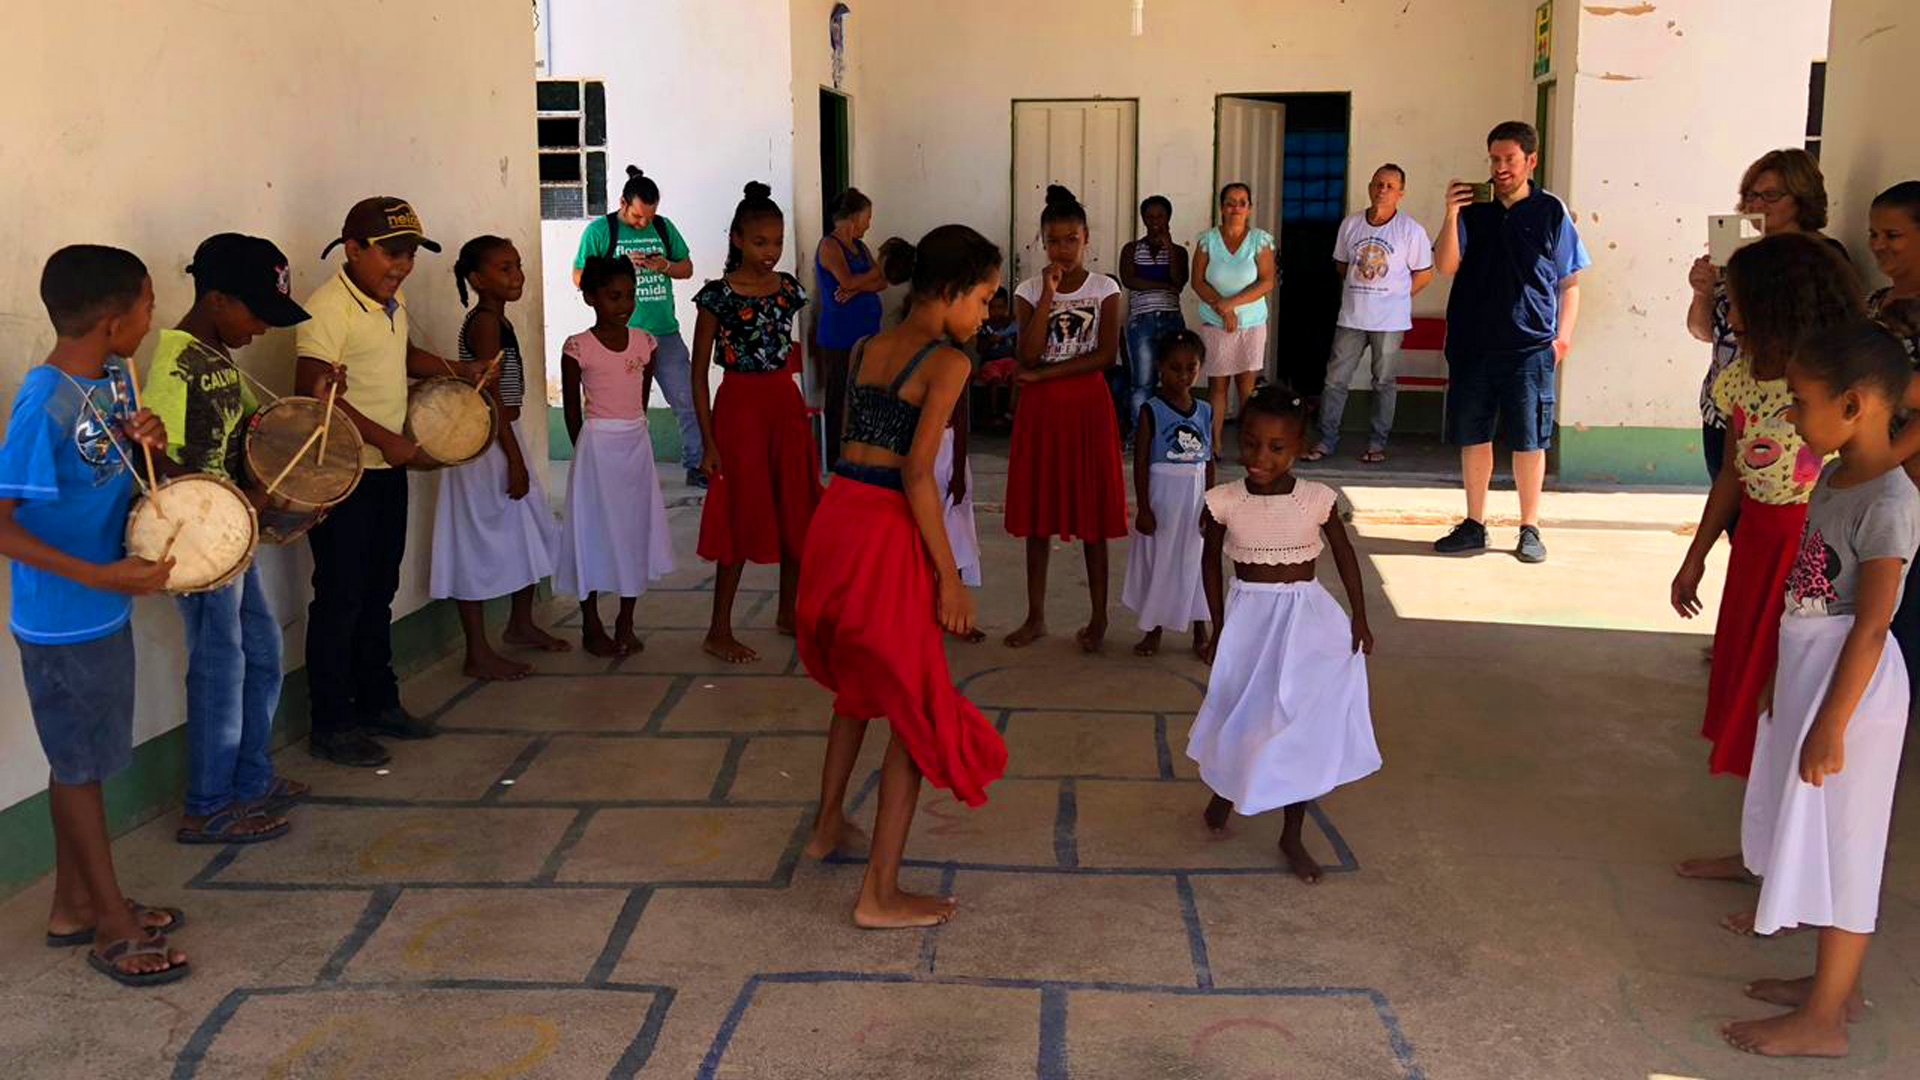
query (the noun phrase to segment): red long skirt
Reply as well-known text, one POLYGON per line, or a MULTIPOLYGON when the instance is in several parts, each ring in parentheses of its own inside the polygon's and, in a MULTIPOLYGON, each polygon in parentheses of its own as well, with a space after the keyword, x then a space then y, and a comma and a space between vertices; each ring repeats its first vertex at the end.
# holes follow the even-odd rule
POLYGON ((1105 540, 1123 538, 1128 532, 1126 495, 1117 423, 1106 381, 1098 371, 1025 385, 1020 389, 1011 444, 1004 520, 1009 534, 1019 537, 1058 537, 1064 540, 1105 540))
POLYGON ((853 719, 884 718, 926 779, 973 807, 986 802, 986 787, 1004 773, 1008 754, 998 731, 955 687, 948 670, 936 610, 935 568, 902 492, 838 476, 828 487, 807 537, 797 600, 798 653, 813 680, 835 693, 834 713, 853 719))
POLYGON ((1702 734, 1711 741, 1710 772, 1749 775, 1757 734, 1758 703, 1775 671, 1786 578, 1799 546, 1808 504, 1772 505, 1754 501, 1743 493, 1715 630, 1707 706, 1702 734))
POLYGON ((821 498, 816 449, 801 395, 789 371, 765 373, 726 373, 713 401, 712 428, 720 459, 720 473, 713 480, 704 503, 696 552, 701 559, 727 565, 742 563, 772 563, 800 555, 814 510, 821 498))

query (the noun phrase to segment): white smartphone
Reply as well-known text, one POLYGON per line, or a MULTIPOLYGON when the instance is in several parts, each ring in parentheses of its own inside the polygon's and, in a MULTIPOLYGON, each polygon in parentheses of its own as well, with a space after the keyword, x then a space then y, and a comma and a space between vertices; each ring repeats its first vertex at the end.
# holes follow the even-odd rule
POLYGON ((1736 251, 1764 237, 1764 216, 1757 214, 1731 214, 1727 215, 1710 215, 1708 219, 1709 261, 1714 267, 1725 267, 1736 251))

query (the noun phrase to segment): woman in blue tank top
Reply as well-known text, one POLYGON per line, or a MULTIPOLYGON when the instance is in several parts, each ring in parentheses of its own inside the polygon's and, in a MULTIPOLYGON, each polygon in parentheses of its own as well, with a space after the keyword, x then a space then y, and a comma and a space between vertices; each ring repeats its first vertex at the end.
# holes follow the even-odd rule
POLYGON ((830 207, 831 230, 818 244, 815 263, 818 310, 815 337, 815 354, 824 390, 827 467, 831 467, 839 458, 840 431, 844 414, 849 357, 855 342, 879 332, 882 314, 881 293, 888 284, 862 238, 871 226, 872 201, 857 189, 849 188, 830 207))

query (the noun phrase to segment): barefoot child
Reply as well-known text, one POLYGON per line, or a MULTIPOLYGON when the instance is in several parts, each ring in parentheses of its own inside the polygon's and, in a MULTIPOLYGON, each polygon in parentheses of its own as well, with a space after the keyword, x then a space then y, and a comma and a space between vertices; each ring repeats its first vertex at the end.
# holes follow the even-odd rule
MULTIPOLYGON (((193 844, 252 843, 284 835, 290 827, 283 811, 309 791, 305 784, 275 775, 268 748, 282 681, 282 629, 270 605, 257 563, 251 563, 240 580, 219 589, 174 597, 184 623, 188 664, 186 679, 188 781, 178 842, 193 844)), ((200 244, 188 269, 194 280, 195 302, 176 329, 162 330, 146 382, 146 401, 168 430, 167 456, 183 468, 223 477, 244 489, 259 507, 268 499, 253 489, 242 462, 247 424, 259 406, 231 354, 271 327, 287 327, 306 321, 309 315, 287 295, 288 259, 268 240, 225 232, 200 244)))
POLYGON ((793 319, 806 305, 806 292, 792 275, 775 270, 784 246, 784 217, 765 183, 751 182, 731 221, 725 275, 702 288, 693 300, 699 312, 695 335, 693 384, 710 490, 702 510, 698 557, 718 564, 712 618, 703 649, 726 663, 749 663, 759 656, 735 637, 731 621, 732 608, 746 562, 780 564, 778 630, 792 635, 801 552, 820 489, 814 440, 791 364, 793 319), (718 393, 710 392, 711 367, 716 361, 726 373, 718 393))
POLYGON ((963 585, 943 521, 943 494, 934 481, 934 465, 949 417, 971 371, 968 359, 950 340, 965 340, 977 326, 1000 269, 1000 251, 972 229, 952 224, 929 232, 914 255, 911 313, 906 321, 855 346, 841 459, 807 537, 797 621, 799 654, 812 678, 837 694, 822 775, 822 799, 807 853, 822 858, 837 850, 857 852, 865 841, 844 817, 845 792, 870 718, 885 717, 892 733, 883 766, 872 851, 852 920, 863 929, 924 927, 945 922, 954 911, 953 899, 902 893, 897 879, 922 775, 971 806, 986 802, 985 790, 1006 768, 1006 748, 994 727, 955 689, 945 661, 941 631, 964 635, 972 626, 972 598, 963 585))
POLYGON ((463 308, 472 289, 478 301, 461 326, 457 355, 463 363, 479 362, 495 372, 489 388, 495 412, 496 444, 475 460, 442 473, 435 515, 430 596, 455 599, 466 641, 465 675, 482 680, 518 680, 534 671, 531 665, 499 656, 486 640, 484 600, 511 593, 511 612, 502 640, 508 644, 556 652, 568 651, 570 644, 542 630, 533 620, 532 609, 536 584, 554 573, 554 553, 560 541, 559 525, 552 512, 536 464, 527 460, 520 423, 525 391, 524 369, 514 326, 506 319, 505 306, 521 297, 525 280, 520 255, 510 240, 495 236, 479 236, 464 244, 452 269, 463 308))
POLYGON ((1809 503, 1803 535, 1786 582, 1784 615, 1779 626, 1779 663, 1753 759, 1743 810, 1742 845, 1746 869, 1763 879, 1753 930, 1762 935, 1797 926, 1820 927, 1816 971, 1809 980, 1767 980, 1748 987, 1750 996, 1796 1007, 1784 1016, 1725 1025, 1722 1035, 1737 1048, 1768 1056, 1843 1056, 1848 1052, 1847 1015, 1864 1007, 1860 981, 1864 956, 1876 923, 1891 811, 1907 723, 1909 679, 1889 630, 1920 535, 1920 498, 1890 445, 1889 425, 1912 376, 1904 350, 1894 336, 1863 318, 1818 332, 1800 343, 1788 368, 1792 423, 1815 454, 1840 454, 1824 468, 1809 503))
POLYGON ((1120 334, 1119 287, 1108 275, 1090 273, 1080 261, 1088 238, 1086 211, 1067 188, 1051 184, 1040 222, 1049 262, 1040 274, 1023 281, 1015 290, 1020 392, 1010 453, 1005 525, 1010 535, 1026 538, 1028 612, 1025 622, 1005 639, 1010 648, 1026 647, 1046 634, 1045 599, 1051 539, 1083 541, 1091 604, 1090 621, 1075 635, 1084 652, 1100 651, 1107 627, 1108 541, 1127 535, 1126 506, 1118 428, 1104 375, 1115 362, 1120 334))
POLYGON ((172 564, 127 557, 122 540, 135 481, 129 455, 134 444, 165 451, 165 428, 148 410, 135 411, 126 367, 151 325, 154 302, 151 282, 139 258, 120 249, 81 244, 54 252, 45 266, 39 288, 58 338, 44 363, 27 371, 15 396, 0 453, 0 554, 12 561, 10 627, 17 642, 29 708, 50 768, 49 805, 54 835, 55 880, 46 936, 48 946, 93 945, 87 961, 95 970, 125 985, 147 986, 176 981, 189 973, 188 958, 165 937, 185 922, 179 909, 145 907, 122 896, 116 879, 103 805, 101 782, 128 767, 131 755, 135 678, 130 596, 155 593, 164 586, 172 564))
POLYGON ((644 648, 633 628, 635 605, 650 583, 674 569, 671 539, 651 446, 643 389, 644 374, 654 351, 654 339, 647 331, 630 325, 635 285, 634 265, 624 258, 589 256, 582 267, 581 293, 597 317, 593 327, 568 338, 562 349, 563 413, 576 450, 567 488, 565 522, 554 587, 581 598, 584 649, 596 656, 625 656, 644 648), (612 592, 621 598, 613 637, 608 637, 596 606, 599 591, 612 592))
POLYGON ((1373 650, 1357 559, 1335 507, 1335 492, 1325 485, 1297 478, 1289 470, 1307 447, 1307 416, 1302 400, 1285 387, 1270 386, 1255 394, 1242 409, 1239 442, 1246 479, 1209 490, 1201 522, 1206 538, 1202 569, 1215 633, 1207 695, 1194 722, 1187 750, 1214 795, 1204 814, 1207 826, 1217 835, 1224 831, 1231 811, 1250 816, 1283 806, 1284 821, 1279 847, 1293 873, 1308 884, 1319 882, 1322 870, 1305 848, 1300 835, 1308 802, 1381 767, 1370 718, 1365 656, 1373 650), (1323 547, 1331 547, 1348 599, 1351 617, 1315 579, 1315 564, 1323 547), (1223 606, 1221 554, 1234 563, 1235 577, 1223 606))
POLYGON ((1198 526, 1206 492, 1214 486, 1211 404, 1195 398, 1192 389, 1204 360, 1205 346, 1195 332, 1182 328, 1163 335, 1150 346, 1156 361, 1158 389, 1141 407, 1135 426, 1134 485, 1137 511, 1122 599, 1126 606, 1136 612, 1145 635, 1133 651, 1144 658, 1157 654, 1164 627, 1191 628, 1194 653, 1203 655, 1208 639, 1205 621, 1209 613, 1201 576, 1202 540, 1198 526))
MULTIPOLYGON (((1822 239, 1782 233, 1737 251, 1726 269, 1730 321, 1738 333, 1739 353, 1714 381, 1714 400, 1729 418, 1725 444, 1727 467, 1716 477, 1690 548, 1671 586, 1671 604, 1683 618, 1701 612, 1698 590, 1708 553, 1738 514, 1715 630, 1703 735, 1711 741, 1709 771, 1746 777, 1752 760, 1760 695, 1773 677, 1785 580, 1800 539, 1808 499, 1822 464, 1784 416, 1790 400, 1785 371, 1793 346, 1806 333, 1862 314, 1861 292, 1850 270, 1822 239)), ((1748 881, 1738 855, 1686 860, 1675 869, 1683 877, 1748 881)))

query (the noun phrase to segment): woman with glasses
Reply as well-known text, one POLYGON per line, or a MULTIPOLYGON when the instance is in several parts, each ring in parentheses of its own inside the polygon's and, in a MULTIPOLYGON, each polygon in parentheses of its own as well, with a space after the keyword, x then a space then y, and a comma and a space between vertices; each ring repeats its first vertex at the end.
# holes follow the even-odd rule
MULTIPOLYGON (((1828 197, 1817 159, 1802 148, 1771 150, 1750 165, 1743 176, 1738 192, 1737 213, 1763 215, 1765 234, 1800 233, 1818 234, 1828 221, 1828 197)), ((1711 389, 1717 377, 1733 360, 1738 350, 1735 335, 1728 323, 1728 302, 1723 273, 1703 255, 1692 264, 1688 277, 1694 293, 1687 317, 1687 328, 1696 339, 1714 346, 1700 397, 1704 456, 1710 481, 1719 474, 1728 418, 1714 404, 1711 389)), ((1823 236, 1845 258, 1844 245, 1823 236)))

